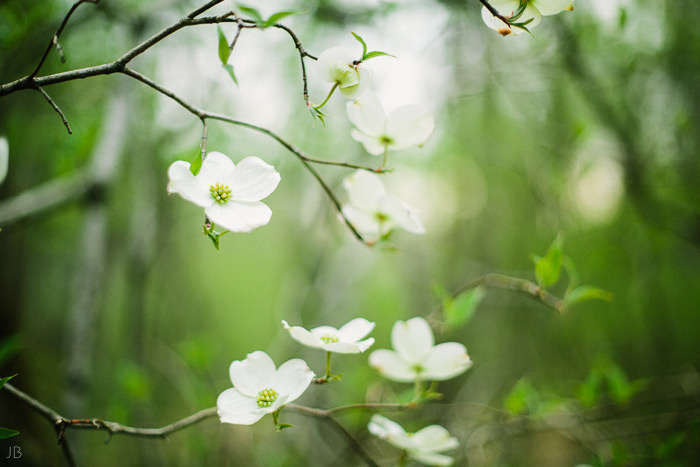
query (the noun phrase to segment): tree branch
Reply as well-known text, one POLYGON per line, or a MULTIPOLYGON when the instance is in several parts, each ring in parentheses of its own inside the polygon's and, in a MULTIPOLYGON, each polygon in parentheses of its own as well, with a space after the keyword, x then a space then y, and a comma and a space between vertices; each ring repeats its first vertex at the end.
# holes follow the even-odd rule
POLYGON ((493 7, 487 0, 479 0, 482 5, 495 17, 503 22, 510 30, 511 26, 507 18, 500 14, 498 10, 493 7))
POLYGON ((69 134, 72 135, 72 131, 70 126, 63 112, 48 94, 39 86, 37 86, 36 90, 42 94, 42 95, 58 114, 60 117, 69 134))

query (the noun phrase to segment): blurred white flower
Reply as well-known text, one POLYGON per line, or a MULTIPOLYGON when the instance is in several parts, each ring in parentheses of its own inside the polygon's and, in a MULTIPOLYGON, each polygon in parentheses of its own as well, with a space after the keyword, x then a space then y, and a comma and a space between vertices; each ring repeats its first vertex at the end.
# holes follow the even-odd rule
POLYGON ((190 202, 205 208, 206 215, 212 222, 233 232, 249 232, 258 227, 266 225, 271 217, 271 209, 260 201, 272 193, 280 182, 280 175, 273 167, 256 157, 245 158, 236 166, 228 157, 221 153, 211 151, 204 160, 199 172, 195 177, 190 170, 190 163, 183 161, 176 161, 170 166, 168 173, 170 181, 168 187, 169 193, 177 193, 190 202))
POLYGON ((308 387, 315 375, 304 361, 300 359, 293 359, 286 362, 277 369, 271 358, 264 351, 257 351, 247 355, 246 359, 241 361, 233 361, 230 367, 230 377, 234 387, 226 390, 220 394, 217 400, 218 414, 223 423, 250 425, 258 421, 266 414, 278 411, 286 404, 296 400, 308 387))
MULTIPOLYGON (((500 14, 506 18, 510 18, 519 8, 522 3, 526 3, 525 8, 521 15, 512 22, 519 23, 525 23, 530 20, 525 26, 528 30, 538 25, 542 16, 546 16, 553 15, 565 10, 574 10, 574 0, 490 0, 489 2, 500 14)), ((499 19, 493 16, 485 6, 481 10, 483 22, 490 28, 496 31, 503 36, 522 34, 524 30, 515 26, 509 27, 499 19)))
POLYGON ((361 341, 374 327, 374 323, 362 318, 357 318, 347 323, 339 329, 329 326, 321 326, 310 330, 297 326, 290 326, 286 321, 282 321, 284 328, 288 330, 292 338, 304 345, 314 348, 318 348, 330 352, 347 354, 362 353, 374 343, 374 338, 369 338, 361 341))
POLYGON ((450 379, 466 371, 472 364, 464 345, 455 342, 443 343, 435 346, 433 333, 427 321, 419 316, 406 321, 397 321, 392 328, 391 340, 394 350, 374 350, 369 357, 369 364, 385 377, 398 382, 429 381, 441 381, 450 379))
POLYGON ((437 425, 428 426, 414 433, 407 433, 399 424, 375 413, 367 426, 370 433, 388 442, 401 450, 405 450, 408 456, 421 463, 433 466, 448 466, 454 463, 454 458, 438 453, 458 447, 458 440, 452 436, 444 427, 437 425))
POLYGON ((357 98, 364 90, 371 79, 372 73, 365 63, 358 60, 350 50, 342 47, 334 47, 324 51, 320 54, 316 63, 316 68, 320 78, 337 86, 344 97, 351 99, 357 98))
POLYGON ((343 205, 342 212, 362 235, 369 241, 375 241, 386 237, 396 228, 400 228, 406 231, 417 234, 423 234, 425 230, 416 212, 407 204, 386 192, 379 175, 363 170, 359 170, 344 180, 343 184, 349 194, 350 204, 343 205))
POLYGON ((4 137, 0 137, 0 184, 3 182, 7 175, 8 170, 9 158, 9 145, 7 139, 4 137))
POLYGON ((434 118, 419 105, 408 105, 397 108, 387 116, 381 103, 373 93, 367 92, 359 99, 347 104, 347 113, 350 120, 357 129, 351 132, 352 138, 361 143, 371 155, 383 155, 389 150, 400 150, 409 148, 413 146, 422 146, 430 136, 434 129, 434 118))

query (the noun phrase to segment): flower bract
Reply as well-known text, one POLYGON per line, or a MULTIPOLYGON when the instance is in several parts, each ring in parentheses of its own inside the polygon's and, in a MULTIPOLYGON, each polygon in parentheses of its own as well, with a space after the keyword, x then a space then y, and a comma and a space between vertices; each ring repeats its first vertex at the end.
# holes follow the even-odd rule
POLYGON ((439 453, 449 450, 454 449, 458 446, 458 440, 452 436, 444 427, 437 425, 428 426, 414 433, 407 433, 401 425, 380 415, 376 414, 371 417, 368 427, 370 433, 386 441, 401 450, 405 450, 408 456, 421 463, 433 466, 447 466, 453 464, 454 458, 439 453))
POLYGON ((341 47, 334 47, 324 51, 320 54, 316 63, 316 67, 319 75, 323 80, 332 83, 337 83, 339 89, 342 95, 347 98, 352 99, 356 98, 361 95, 371 79, 372 74, 370 69, 362 62, 356 59, 353 53, 348 49, 341 47))
POLYGON ((283 363, 277 370, 272 359, 264 351, 257 351, 247 355, 245 360, 232 362, 229 372, 234 387, 226 390, 220 394, 217 400, 218 413, 222 423, 249 425, 258 421, 266 414, 278 411, 286 404, 296 400, 308 387, 315 375, 304 361, 300 359, 293 359, 283 363))
POLYGON ((356 318, 344 325, 339 329, 329 326, 321 326, 310 330, 297 326, 290 326, 286 321, 282 321, 284 326, 289 332, 292 338, 304 345, 314 348, 318 348, 330 352, 347 354, 362 353, 374 343, 374 338, 363 339, 374 328, 375 324, 362 318, 356 318))
POLYGON ((400 150, 423 145, 430 136, 434 129, 434 118, 419 105, 408 105, 397 108, 387 116, 381 103, 373 93, 367 92, 361 98, 347 104, 347 113, 350 120, 357 128, 351 132, 352 138, 361 143, 370 154, 375 155, 385 154, 389 150, 400 150))
MULTIPOLYGON (((542 16, 546 16, 553 15, 565 10, 573 10, 573 0, 491 0, 489 3, 503 16, 508 19, 520 8, 521 4, 526 3, 525 7, 520 16, 512 22, 516 23, 525 24, 526 29, 530 29, 538 25, 542 16)), ((481 12, 484 23, 490 28, 495 30, 503 36, 520 34, 526 31, 524 29, 514 26, 508 27, 504 22, 497 18, 484 6, 481 12)))
POLYGON ((434 345, 434 337, 429 325, 425 319, 417 317, 406 321, 397 321, 392 328, 391 340, 394 350, 381 349, 373 351, 369 357, 369 364, 379 371, 381 375, 391 380, 400 382, 427 381, 441 381, 450 379, 466 371, 472 364, 464 346, 459 343, 451 342, 434 345))
POLYGON ((258 227, 266 225, 271 217, 271 209, 261 201, 273 192, 279 183, 280 175, 273 167, 257 157, 247 157, 236 166, 224 153, 212 152, 205 158, 197 175, 192 175, 189 162, 177 161, 170 166, 168 173, 170 181, 168 187, 169 193, 177 193, 187 200, 204 208, 207 218, 213 222, 233 232, 249 232, 258 227))
POLYGON ((386 192, 379 175, 363 170, 359 170, 344 180, 343 184, 348 192, 350 203, 343 206, 342 212, 355 227, 367 240, 374 241, 388 236, 394 229, 399 228, 415 234, 423 234, 425 230, 416 212, 404 202, 386 192))

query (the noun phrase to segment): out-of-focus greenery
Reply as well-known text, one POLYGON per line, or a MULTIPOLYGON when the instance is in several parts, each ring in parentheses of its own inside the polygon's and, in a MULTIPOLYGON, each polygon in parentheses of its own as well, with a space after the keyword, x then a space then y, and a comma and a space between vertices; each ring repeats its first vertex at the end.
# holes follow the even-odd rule
MULTIPOLYGON (((235 159, 258 154, 283 175, 279 189, 265 201, 274 210, 270 224, 249 234, 228 234, 217 252, 201 232, 202 210, 166 192, 168 164, 177 159, 193 160, 202 134, 199 120, 140 83, 123 76, 99 77, 46 87, 72 124, 72 137, 38 92, 22 91, 0 98, 0 133, 9 139, 9 175, 0 188, 0 201, 87 165, 108 125, 111 97, 128 99, 128 125, 121 159, 107 193, 0 228, 0 377, 17 374, 12 383, 64 415, 79 418, 94 417, 140 426, 161 426, 215 404, 217 395, 229 386, 228 365, 261 348, 279 364, 292 357, 304 358, 317 373, 323 373, 324 356, 291 340, 280 324, 340 326, 358 315, 376 322, 374 348, 389 348, 391 325, 398 319, 430 315, 446 293, 487 272, 536 280, 531 254, 543 256, 558 233, 581 281, 612 292, 613 302, 587 301, 560 315, 537 301, 501 290, 486 290, 476 310, 456 309, 437 340, 464 342, 475 365, 466 374, 438 386, 444 399, 412 411, 386 414, 413 431, 431 423, 443 424, 461 443, 453 454, 460 465, 695 465, 699 462, 700 246, 700 32, 694 23, 700 12, 696 1, 577 2, 575 12, 545 18, 532 34, 503 39, 482 24, 479 1, 366 2, 303 0, 257 4, 265 16, 285 8, 308 12, 284 19, 314 56, 331 46, 358 47, 349 31, 360 33, 370 47, 398 55, 399 59, 377 58, 380 70, 414 62, 402 79, 406 91, 385 97, 400 106, 418 98, 436 114, 436 131, 425 147, 391 155, 387 185, 420 210, 428 231, 421 237, 399 232, 392 238, 399 252, 368 248, 354 240, 308 172, 283 148, 265 136, 218 122, 210 122, 208 147, 235 159), (106 211, 105 253, 93 326, 89 379, 81 413, 64 413, 70 387, 71 310, 82 290, 76 284, 85 250, 86 213, 97 204, 106 211)), ((184 29, 134 61, 133 67, 197 105, 270 128, 315 157, 377 165, 351 138, 340 95, 325 107, 327 128, 313 124, 302 99, 298 55, 288 37, 279 30, 244 31, 229 61, 235 70, 238 88, 220 66, 215 25, 184 29)), ((119 437, 103 445, 104 433, 69 431, 79 465, 357 465, 360 461, 342 438, 323 422, 282 411, 282 420, 296 426, 277 434, 267 417, 252 427, 222 425, 214 418, 172 435, 168 442, 119 437)), ((61 39, 66 65, 52 51, 41 75, 107 62, 196 6, 198 2, 105 1, 80 7, 61 39)), ((0 82, 6 83, 31 72, 71 1, 24 2, 9 0, 0 4, 0 82)), ((335 357, 333 371, 344 373, 343 382, 311 387, 298 403, 323 408, 364 401, 390 401, 409 387, 381 380, 362 355, 335 357)), ((52 428, 0 390, 0 424, 22 434, 0 442, 1 449, 20 444, 26 465, 63 465, 52 428)), ((389 466, 399 453, 367 434, 368 412, 356 412, 339 418, 376 457, 389 466)), ((344 168, 319 168, 342 198, 344 168)), ((316 102, 328 91, 309 62, 310 91, 316 102)), ((550 290, 562 297, 567 287, 566 276, 550 290)), ((375 89, 381 90, 382 71, 375 76, 375 89)))

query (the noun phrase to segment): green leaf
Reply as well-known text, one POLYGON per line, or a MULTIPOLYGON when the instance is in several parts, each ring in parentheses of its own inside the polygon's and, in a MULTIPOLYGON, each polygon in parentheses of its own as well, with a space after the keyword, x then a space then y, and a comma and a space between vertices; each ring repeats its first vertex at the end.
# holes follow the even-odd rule
POLYGON ((286 424, 277 424, 276 427, 276 431, 279 432, 283 430, 284 429, 293 427, 293 425, 284 423, 286 424))
POLYGON ((602 391, 603 375, 599 368, 593 368, 584 382, 580 384, 576 392, 576 396, 583 406, 587 408, 593 407, 599 401, 602 391))
POLYGON ((603 289, 594 286, 586 285, 582 285, 566 293, 563 300, 568 307, 587 301, 594 300, 612 301, 613 297, 611 293, 603 289))
POLYGON ((366 54, 363 54, 363 61, 364 61, 380 56, 389 56, 395 58, 397 58, 395 56, 384 52, 378 51, 374 51, 366 54))
POLYGON ((238 8, 244 13, 250 17, 255 22, 258 27, 264 27, 265 22, 262 16, 258 10, 252 7, 247 6, 238 4, 238 8))
POLYGON ((4 339, 0 340, 0 366, 6 361, 7 361, 19 352, 23 347, 19 334, 14 334, 9 336, 4 339))
POLYGON ((646 384, 645 380, 637 380, 630 382, 626 374, 622 368, 612 361, 608 361, 603 370, 605 375, 608 388, 608 392, 611 400, 616 403, 621 404, 626 404, 632 397, 643 389, 646 384))
POLYGON ((228 74, 236 85, 238 85, 238 82, 234 72, 233 67, 231 64, 226 64, 222 65, 223 68, 228 74))
POLYGON ((532 384, 526 379, 520 379, 514 386, 504 400, 504 406, 507 411, 514 415, 520 415, 526 412, 534 413, 540 402, 540 398, 539 394, 532 384))
POLYGON ((219 57, 222 63, 222 64, 226 65, 230 56, 231 50, 230 50, 228 41, 221 27, 217 24, 218 38, 218 51, 219 57))
POLYGON ((453 299, 450 299, 446 304, 443 300, 443 311, 445 318, 445 322, 448 327, 453 330, 467 323, 472 317, 485 296, 487 291, 482 287, 475 288, 462 293, 453 299))
POLYGON ((17 431, 8 429, 0 427, 0 439, 5 439, 16 436, 16 435, 21 434, 17 431))
MULTIPOLYGON (((507 18, 509 22, 512 26, 512 22, 516 21, 521 17, 525 10, 528 5, 528 1, 523 1, 515 11, 511 17, 507 18)), ((535 18, 531 18, 531 20, 533 19, 535 18)))
POLYGON ((325 123, 324 119, 326 115, 321 111, 313 107, 309 107, 309 110, 313 119, 315 124, 317 118, 321 122, 324 128, 325 128, 325 123))
POLYGON ((363 54, 362 52, 363 60, 367 52, 367 46, 363 39, 360 36, 353 32, 351 32, 355 39, 361 43, 363 48, 363 54))
POLYGON ((544 257, 534 256, 533 258, 535 265, 535 273, 537 281, 540 287, 547 287, 554 284, 558 281, 561 272, 562 260, 562 255, 563 237, 560 233, 553 241, 544 257))
POLYGON ((190 168, 191 173, 196 176, 199 172, 201 168, 203 160, 202 161, 202 156, 201 151, 200 151, 192 162, 190 168))
POLYGON ((219 236, 216 232, 210 231, 207 234, 210 239, 211 239, 213 244, 217 250, 218 251, 220 251, 220 241, 219 236))
POLYGON ((11 376, 5 377, 1 379, 0 380, 0 388, 2 388, 6 382, 7 382, 16 376, 17 375, 13 375, 11 376))
POLYGON ((297 14, 305 13, 305 11, 299 10, 285 10, 287 11, 282 11, 272 14, 265 22, 263 27, 266 28, 271 26, 283 19, 289 16, 297 14))

